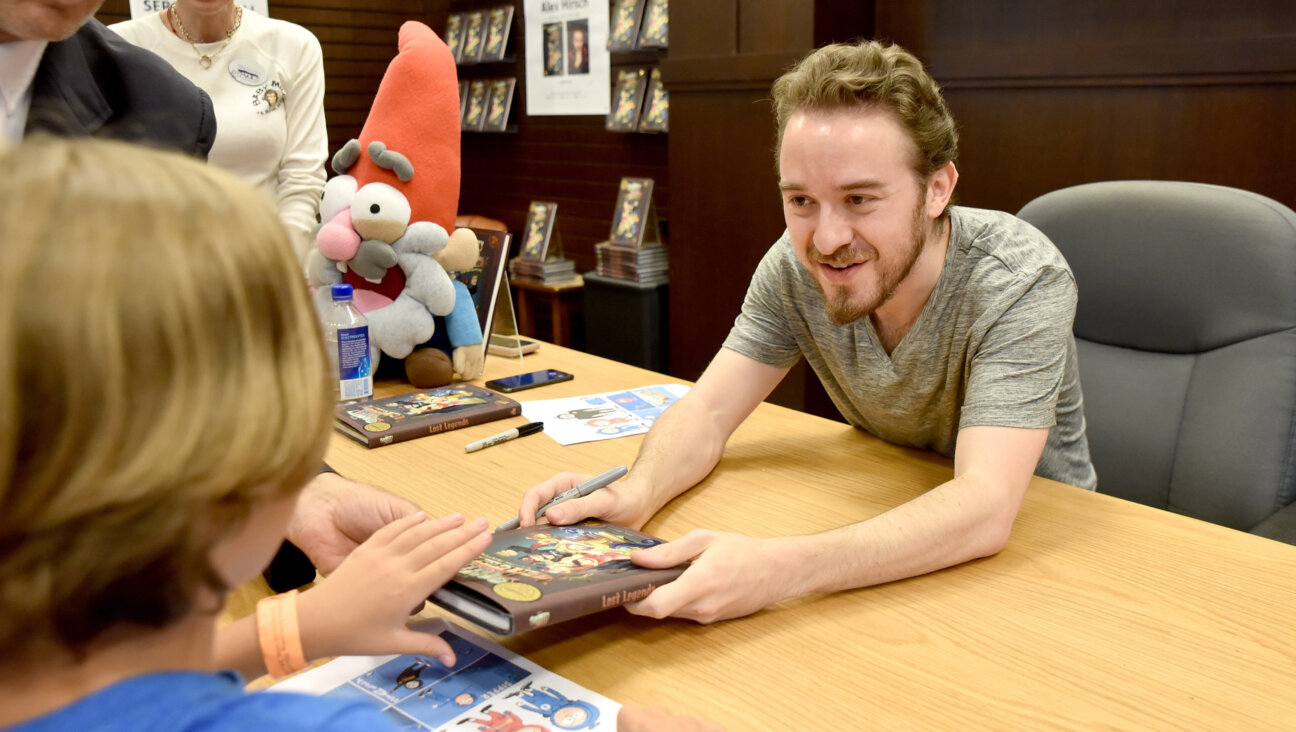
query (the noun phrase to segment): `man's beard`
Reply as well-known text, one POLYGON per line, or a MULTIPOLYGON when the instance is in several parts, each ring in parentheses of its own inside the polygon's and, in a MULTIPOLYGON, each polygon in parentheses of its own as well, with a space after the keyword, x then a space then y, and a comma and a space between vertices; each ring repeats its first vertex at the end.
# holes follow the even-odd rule
MULTIPOLYGON (((844 287, 834 287, 831 295, 817 277, 810 277, 824 297, 826 316, 836 325, 847 325, 871 314, 890 299, 910 272, 925 247, 926 231, 924 224, 924 201, 920 198, 911 222, 911 244, 898 261, 883 262, 874 247, 874 265, 878 270, 880 278, 877 289, 862 300, 857 300, 857 291, 844 287)), ((855 253, 849 249, 837 252, 831 257, 823 257, 811 246, 808 253, 808 260, 812 265, 829 264, 839 260, 843 263, 853 261, 855 253)))

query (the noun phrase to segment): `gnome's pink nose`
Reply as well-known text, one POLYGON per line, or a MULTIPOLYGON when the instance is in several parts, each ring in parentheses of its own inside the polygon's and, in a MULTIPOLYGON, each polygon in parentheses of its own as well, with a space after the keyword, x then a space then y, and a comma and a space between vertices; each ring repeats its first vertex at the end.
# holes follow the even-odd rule
POLYGON ((331 220, 321 227, 316 236, 317 246, 320 252, 329 259, 337 261, 349 261, 354 257, 362 240, 352 225, 351 213, 349 208, 345 208, 331 220))

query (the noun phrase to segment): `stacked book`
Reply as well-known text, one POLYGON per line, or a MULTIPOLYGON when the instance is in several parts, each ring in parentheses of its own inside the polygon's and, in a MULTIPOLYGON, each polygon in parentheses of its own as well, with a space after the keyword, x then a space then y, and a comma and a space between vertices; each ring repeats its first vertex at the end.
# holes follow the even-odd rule
POLYGON ((655 245, 638 248, 607 242, 596 244, 597 267, 596 272, 601 276, 635 282, 650 287, 668 282, 668 259, 667 250, 664 245, 655 245))
POLYGON ((547 285, 570 281, 576 278, 575 261, 567 258, 559 258, 542 261, 521 257, 517 257, 510 261, 510 276, 515 279, 521 278, 547 285))

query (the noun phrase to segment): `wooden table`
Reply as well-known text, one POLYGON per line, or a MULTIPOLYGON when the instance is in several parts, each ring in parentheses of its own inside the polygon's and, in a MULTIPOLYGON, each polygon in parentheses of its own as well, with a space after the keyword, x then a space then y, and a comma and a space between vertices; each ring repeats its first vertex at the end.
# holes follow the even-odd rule
POLYGON ((519 278, 508 281, 517 292, 516 302, 519 333, 536 338, 535 323, 535 312, 537 308, 547 306, 552 325, 552 342, 566 347, 572 343, 572 306, 579 300, 583 286, 583 278, 578 274, 574 279, 552 284, 544 284, 519 278))
MULTIPOLYGON (((746 618, 704 626, 689 621, 641 619, 618 609, 505 640, 504 644, 546 667, 618 701, 656 704, 718 720, 731 730, 1120 728, 1125 729, 1289 729, 1296 724, 1296 547, 1038 478, 1033 481, 1008 546, 994 557, 889 585, 787 602, 746 618)), ((951 462, 940 456, 890 445, 844 425, 765 403, 737 431, 716 471, 701 485, 668 505, 645 529, 671 540, 698 526, 768 536, 821 531, 878 514, 951 477, 951 462)), ((529 436, 465 456, 463 445, 524 421, 516 418, 370 451, 336 436, 328 460, 344 474, 380 485, 414 500, 434 515, 459 511, 500 521, 514 514, 523 489, 563 469, 592 473, 633 460, 642 437, 562 447, 543 435, 529 436)), ((489 357, 485 378, 550 367, 575 373, 574 381, 523 393, 522 399, 546 399, 675 381, 663 376, 547 344, 524 362, 489 357)))

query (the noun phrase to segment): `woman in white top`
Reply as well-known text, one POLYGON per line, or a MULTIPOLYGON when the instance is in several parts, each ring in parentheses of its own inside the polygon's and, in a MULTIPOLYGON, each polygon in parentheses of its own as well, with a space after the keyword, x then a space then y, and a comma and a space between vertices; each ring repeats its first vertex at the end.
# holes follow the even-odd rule
POLYGON ((328 142, 323 104, 324 75, 320 43, 308 29, 241 8, 232 0, 179 0, 161 13, 116 24, 110 28, 130 42, 158 54, 210 96, 216 112, 217 134, 208 162, 232 172, 269 195, 276 202, 281 219, 289 230, 300 261, 310 249, 318 204, 324 185, 328 142))

